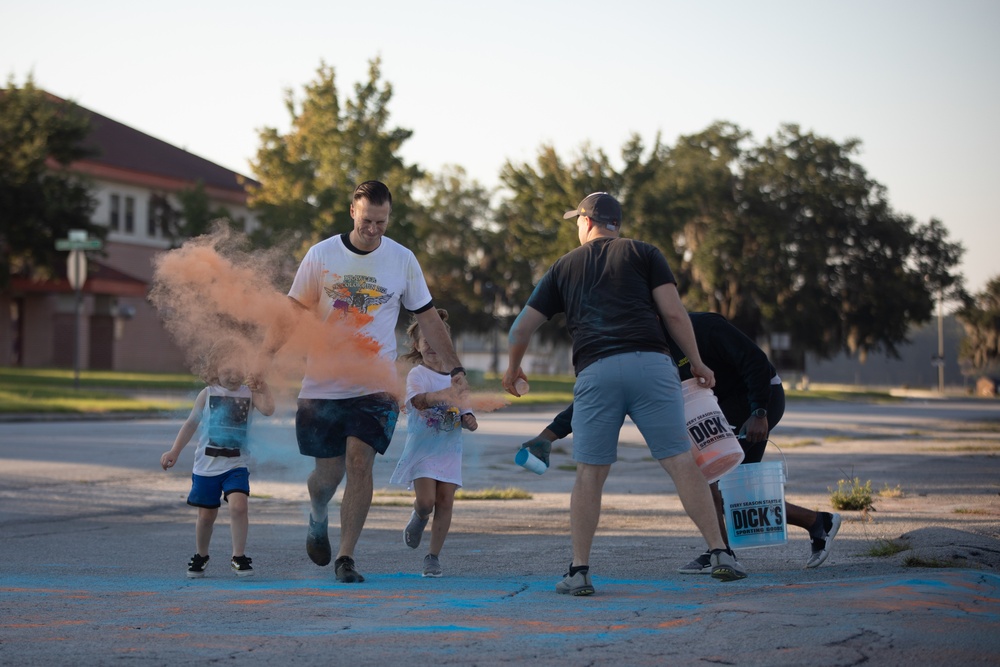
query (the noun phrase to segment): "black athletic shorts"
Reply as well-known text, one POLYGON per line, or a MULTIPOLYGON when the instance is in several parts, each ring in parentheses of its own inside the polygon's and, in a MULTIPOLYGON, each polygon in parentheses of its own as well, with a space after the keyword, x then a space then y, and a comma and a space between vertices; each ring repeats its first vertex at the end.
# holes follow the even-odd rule
POLYGON ((347 438, 351 436, 358 438, 381 454, 385 454, 393 435, 399 412, 399 405, 389 393, 379 393, 354 398, 342 399, 299 399, 296 417, 296 433, 300 454, 316 458, 332 458, 345 455, 347 438))

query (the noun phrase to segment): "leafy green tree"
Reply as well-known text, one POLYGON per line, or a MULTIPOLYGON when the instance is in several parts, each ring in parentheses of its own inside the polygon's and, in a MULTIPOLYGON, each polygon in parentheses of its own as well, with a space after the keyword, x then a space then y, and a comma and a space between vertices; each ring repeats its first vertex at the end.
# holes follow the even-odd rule
POLYGON ((966 337, 962 343, 961 358, 969 362, 972 368, 978 372, 993 372, 1000 368, 1000 274, 990 280, 984 290, 970 298, 967 302, 956 314, 966 331, 966 337))
POLYGON ((388 236, 408 246, 415 240, 410 218, 412 185, 422 175, 418 167, 406 165, 400 154, 401 146, 413 135, 411 130, 388 127, 392 86, 381 81, 380 59, 370 61, 368 82, 355 84, 353 99, 341 100, 333 68, 321 62, 315 80, 305 86, 303 99, 299 102, 290 90, 286 92, 286 107, 291 118, 290 130, 284 134, 273 128, 265 128, 259 132, 261 144, 252 165, 261 185, 249 187, 250 205, 258 214, 262 226, 252 236, 259 245, 270 245, 291 240, 303 252, 316 241, 352 229, 349 210, 354 187, 364 180, 377 179, 388 183, 393 195, 393 210, 388 236))
POLYGON ((658 136, 648 152, 639 137, 632 137, 622 149, 623 170, 617 172, 603 154, 585 146, 578 159, 567 163, 550 147, 542 147, 536 165, 505 165, 500 177, 511 197, 499 206, 498 220, 516 236, 509 253, 528 265, 533 282, 557 256, 576 246, 575 228, 559 224, 566 203, 594 190, 609 190, 622 201, 626 217, 622 234, 658 245, 670 261, 689 309, 721 312, 752 337, 763 339, 776 332, 788 332, 800 352, 811 351, 827 357, 843 349, 861 356, 881 348, 893 355, 912 325, 929 320, 937 293, 961 294, 961 276, 954 271, 964 250, 949 240, 942 224, 937 219, 923 225, 890 209, 884 187, 872 180, 854 158, 860 145, 855 139, 841 144, 787 124, 761 145, 752 144, 751 135, 731 123, 716 123, 699 133, 681 137, 673 147, 663 145, 658 136))
POLYGON ((91 237, 104 238, 107 229, 90 221, 95 204, 88 181, 66 169, 72 163, 95 153, 84 144, 90 128, 87 118, 74 104, 48 95, 36 87, 30 75, 20 89, 10 76, 6 90, 0 91, 0 289, 6 288, 13 274, 39 278, 51 277, 65 262, 65 253, 55 251, 55 240, 67 237, 70 229, 86 230, 91 237))
POLYGON ((787 124, 761 146, 750 150, 743 162, 743 186, 739 197, 740 209, 754 233, 763 236, 764 245, 744 248, 750 270, 742 274, 740 288, 749 290, 757 304, 771 304, 773 311, 750 307, 742 310, 750 320, 757 319, 763 326, 756 330, 744 320, 744 326, 752 333, 789 332, 798 347, 827 357, 843 349, 863 357, 869 352, 883 349, 893 356, 912 325, 931 318, 935 287, 942 282, 953 283, 960 280, 952 274, 961 254, 960 246, 939 245, 944 233, 940 224, 917 225, 912 218, 891 211, 884 187, 871 179, 853 157, 861 144, 854 139, 841 144, 787 124), (926 274, 931 270, 935 275, 932 283, 926 274))
POLYGON ((475 181, 470 181, 462 167, 452 166, 444 169, 441 174, 427 176, 418 183, 415 191, 418 202, 414 207, 411 216, 415 242, 411 247, 420 262, 436 305, 449 311, 449 323, 455 334, 464 331, 488 332, 493 326, 492 304, 484 302, 484 286, 494 278, 491 272, 494 235, 490 230, 492 223, 490 204, 491 193, 475 181))
POLYGON ((169 197, 163 194, 153 194, 150 199, 151 213, 164 236, 169 239, 174 247, 179 247, 185 240, 211 232, 217 222, 225 223, 234 228, 240 227, 240 223, 233 219, 231 212, 225 207, 220 205, 213 205, 202 183, 197 184, 173 194, 179 203, 175 208, 169 197))

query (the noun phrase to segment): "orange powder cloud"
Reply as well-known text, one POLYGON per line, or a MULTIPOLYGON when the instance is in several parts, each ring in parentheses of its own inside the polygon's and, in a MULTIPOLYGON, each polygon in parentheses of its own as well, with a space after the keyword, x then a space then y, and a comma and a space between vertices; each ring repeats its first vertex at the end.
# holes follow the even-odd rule
POLYGON ((224 341, 228 351, 225 362, 240 364, 247 373, 258 369, 264 340, 269 330, 277 328, 286 332, 287 340, 271 362, 266 376, 270 383, 294 383, 301 379, 307 355, 311 358, 310 371, 320 378, 337 380, 399 395, 402 391, 392 363, 379 356, 380 347, 373 340, 358 333, 358 328, 371 318, 365 315, 321 321, 312 313, 296 306, 276 283, 283 281, 290 283, 290 255, 278 249, 267 251, 245 250, 245 238, 220 227, 214 233, 192 239, 179 248, 160 255, 156 262, 150 300, 157 309, 166 328, 185 351, 192 369, 198 372, 213 347, 224 341))

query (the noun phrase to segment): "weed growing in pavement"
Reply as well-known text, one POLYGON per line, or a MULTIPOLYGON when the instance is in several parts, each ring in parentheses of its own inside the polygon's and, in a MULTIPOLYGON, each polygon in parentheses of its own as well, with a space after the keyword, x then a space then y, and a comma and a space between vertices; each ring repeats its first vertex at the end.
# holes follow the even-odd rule
MULTIPOLYGON (((493 487, 475 491, 460 489, 455 494, 455 500, 502 500, 533 499, 531 494, 518 488, 510 487, 503 489, 493 487)), ((373 505, 384 506, 412 506, 413 491, 378 490, 373 493, 373 505), (390 499, 393 497, 400 497, 399 500, 390 499), (405 501, 402 497, 410 499, 405 501), (380 498, 391 498, 386 500, 380 498)))
POLYGON ((863 484, 858 476, 851 479, 842 479, 838 481, 837 491, 830 488, 831 494, 831 504, 835 509, 861 511, 873 509, 872 502, 872 484, 870 479, 863 484))
POLYGON ((507 489, 493 488, 489 488, 477 491, 459 489, 455 495, 455 500, 503 500, 526 499, 532 499, 532 495, 526 491, 512 487, 505 488, 507 489))
POLYGON ((864 554, 871 557, 883 558, 892 556, 903 551, 910 549, 909 544, 904 540, 893 540, 882 538, 877 538, 874 543, 864 554))
POLYGON ((905 494, 900 485, 891 488, 886 482, 883 489, 878 492, 878 496, 882 498, 902 498, 905 494))
POLYGON ((961 567, 964 565, 954 559, 942 560, 935 558, 923 558, 915 555, 904 558, 903 565, 905 567, 940 568, 961 567))

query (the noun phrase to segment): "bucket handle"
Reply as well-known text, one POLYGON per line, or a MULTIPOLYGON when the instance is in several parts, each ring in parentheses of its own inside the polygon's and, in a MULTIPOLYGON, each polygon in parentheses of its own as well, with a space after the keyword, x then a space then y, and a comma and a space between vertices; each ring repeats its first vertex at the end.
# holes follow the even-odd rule
MULTIPOLYGON (((776 448, 781 456, 784 467, 784 473, 786 481, 789 475, 787 460, 783 452, 776 442, 770 439, 766 440, 767 444, 772 445, 776 448)), ((740 439, 745 439, 738 436, 736 436, 740 439)), ((766 447, 765 449, 765 455, 766 453, 766 447)))

